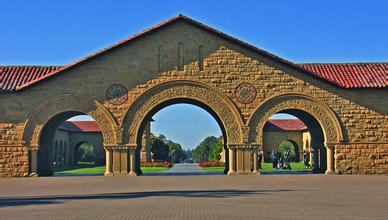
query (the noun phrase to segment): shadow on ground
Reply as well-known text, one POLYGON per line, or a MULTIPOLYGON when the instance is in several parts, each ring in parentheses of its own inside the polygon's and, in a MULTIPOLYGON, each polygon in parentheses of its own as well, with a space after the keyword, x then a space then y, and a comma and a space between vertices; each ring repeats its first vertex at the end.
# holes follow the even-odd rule
POLYGON ((0 197, 0 208, 14 206, 39 205, 59 204, 63 203, 67 201, 71 202, 73 200, 102 200, 107 199, 116 200, 131 199, 151 197, 182 197, 205 198, 228 198, 233 197, 254 195, 274 193, 283 192, 294 191, 286 189, 270 190, 229 190, 198 190, 176 191, 158 191, 140 192, 118 193, 97 194, 83 195, 59 195, 47 196, 25 197, 0 197))

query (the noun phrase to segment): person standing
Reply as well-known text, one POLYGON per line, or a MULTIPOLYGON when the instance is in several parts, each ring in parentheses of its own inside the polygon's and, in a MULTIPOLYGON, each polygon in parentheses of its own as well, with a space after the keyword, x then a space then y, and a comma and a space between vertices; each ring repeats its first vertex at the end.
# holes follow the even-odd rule
POLYGON ((304 149, 303 153, 303 157, 305 168, 307 169, 311 168, 310 161, 310 157, 309 153, 307 153, 304 149))
POLYGON ((261 163, 262 165, 263 156, 263 152, 259 151, 258 154, 258 159, 257 157, 258 165, 258 170, 262 170, 262 166, 261 163))
POLYGON ((278 153, 276 149, 273 149, 272 152, 272 156, 271 154, 272 158, 271 158, 272 160, 273 168, 274 168, 276 169, 278 165, 278 153))

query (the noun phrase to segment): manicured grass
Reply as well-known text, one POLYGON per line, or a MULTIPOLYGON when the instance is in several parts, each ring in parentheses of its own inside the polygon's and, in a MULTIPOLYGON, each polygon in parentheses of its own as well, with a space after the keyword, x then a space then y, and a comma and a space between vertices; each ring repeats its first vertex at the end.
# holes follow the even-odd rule
MULTIPOLYGON (((80 164, 77 166, 72 166, 56 168, 54 170, 54 174, 103 174, 105 171, 105 165, 101 166, 97 166, 93 164, 80 164)), ((143 173, 162 172, 167 170, 170 168, 162 167, 142 167, 141 169, 143 173)))
POLYGON ((291 170, 275 169, 272 168, 272 163, 262 163, 262 172, 309 172, 313 170, 309 169, 306 169, 304 163, 298 162, 291 162, 291 170))
POLYGON ((225 167, 223 166, 215 166, 213 167, 201 167, 204 171, 209 172, 224 172, 225 167))
POLYGON ((68 167, 67 169, 63 168, 62 167, 61 171, 57 171, 53 174, 103 174, 105 171, 105 166, 94 166, 92 167, 82 167, 84 168, 68 167))
POLYGON ((170 168, 164 167, 141 167, 142 172, 145 173, 160 172, 162 172, 167 170, 170 168))
MULTIPOLYGON (((311 172, 311 169, 306 169, 303 163, 295 162, 291 162, 291 170, 275 169, 272 168, 272 163, 262 163, 262 172, 276 172, 280 173, 293 172, 311 172)), ((224 166, 217 166, 215 167, 201 167, 204 171, 209 172, 223 172, 224 170, 224 166)))

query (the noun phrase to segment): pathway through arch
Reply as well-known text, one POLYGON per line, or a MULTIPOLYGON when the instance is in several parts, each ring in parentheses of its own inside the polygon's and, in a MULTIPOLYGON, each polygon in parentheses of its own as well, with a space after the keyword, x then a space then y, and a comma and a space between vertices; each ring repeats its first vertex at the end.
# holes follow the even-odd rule
POLYGON ((223 175, 223 172, 206 172, 202 170, 198 163, 178 163, 173 165, 173 167, 166 171, 162 172, 152 173, 147 173, 142 175, 151 176, 155 176, 153 175, 162 176, 171 176, 190 175, 223 175))

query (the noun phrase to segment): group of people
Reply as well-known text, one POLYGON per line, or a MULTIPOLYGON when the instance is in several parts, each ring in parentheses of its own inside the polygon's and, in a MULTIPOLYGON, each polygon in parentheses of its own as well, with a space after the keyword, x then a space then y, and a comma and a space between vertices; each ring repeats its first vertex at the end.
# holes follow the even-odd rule
MULTIPOLYGON (((268 154, 266 158, 271 159, 272 161, 272 167, 275 169, 286 169, 291 170, 291 152, 288 148, 283 154, 281 152, 276 149, 273 149, 270 157, 269 152, 266 154, 268 154)), ((312 166, 310 162, 310 154, 313 155, 313 151, 310 153, 304 150, 303 155, 303 161, 306 168, 312 168, 312 166)), ((258 154, 258 169, 261 170, 261 164, 263 160, 263 155, 261 151, 259 151, 258 154)))
POLYGON ((275 169, 286 169, 291 170, 291 164, 290 166, 291 157, 291 153, 289 149, 284 152, 283 154, 279 151, 277 149, 273 149, 272 152, 271 157, 273 166, 271 166, 275 169))

